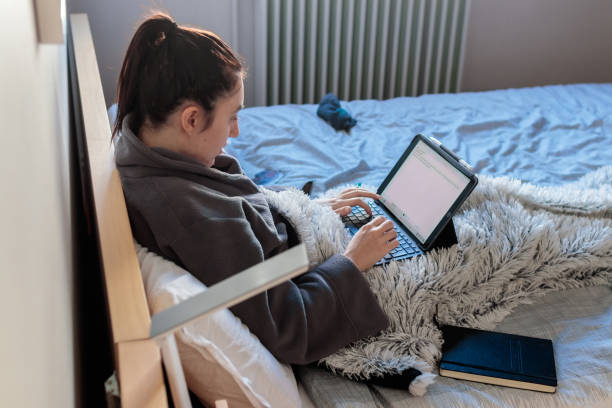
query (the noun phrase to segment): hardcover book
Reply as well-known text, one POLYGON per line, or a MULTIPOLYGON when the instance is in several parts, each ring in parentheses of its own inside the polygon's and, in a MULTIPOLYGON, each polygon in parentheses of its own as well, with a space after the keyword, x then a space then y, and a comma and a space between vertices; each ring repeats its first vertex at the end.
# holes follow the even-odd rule
POLYGON ((442 326, 444 343, 442 350, 443 355, 440 365, 440 376, 524 389, 553 393, 556 389, 557 383, 553 346, 551 340, 454 326, 442 326))

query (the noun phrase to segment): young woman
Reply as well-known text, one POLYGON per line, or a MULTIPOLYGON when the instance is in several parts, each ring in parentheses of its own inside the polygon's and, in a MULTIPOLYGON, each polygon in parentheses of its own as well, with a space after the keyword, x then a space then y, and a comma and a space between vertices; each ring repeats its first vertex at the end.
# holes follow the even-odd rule
MULTIPOLYGON (((239 134, 237 114, 243 104, 243 66, 227 44, 212 32, 179 26, 167 15, 157 14, 144 21, 137 30, 128 48, 120 74, 118 88, 118 113, 113 135, 121 134, 116 142, 116 161, 121 177, 134 236, 138 242, 189 271, 206 285, 211 285, 285 250, 299 242, 299 237, 289 221, 268 204, 262 192, 242 171, 236 159, 222 152, 227 140, 239 134)), ((343 255, 335 255, 303 275, 241 303, 231 309, 281 362, 302 364, 315 361, 358 339, 375 334, 387 326, 388 322, 362 274, 398 244, 392 222, 379 216, 365 226, 352 238, 343 255)), ((379 197, 362 189, 353 188, 344 191, 337 198, 320 202, 343 216, 356 204, 370 210, 360 197, 379 197)))

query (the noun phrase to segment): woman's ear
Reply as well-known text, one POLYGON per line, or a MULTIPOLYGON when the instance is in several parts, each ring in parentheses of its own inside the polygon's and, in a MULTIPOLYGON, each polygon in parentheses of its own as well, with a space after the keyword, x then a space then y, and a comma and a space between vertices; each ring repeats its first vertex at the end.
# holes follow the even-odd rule
POLYGON ((194 104, 190 104, 183 108, 180 118, 180 124, 182 129, 187 135, 192 136, 200 133, 205 126, 206 120, 206 112, 200 107, 194 104))

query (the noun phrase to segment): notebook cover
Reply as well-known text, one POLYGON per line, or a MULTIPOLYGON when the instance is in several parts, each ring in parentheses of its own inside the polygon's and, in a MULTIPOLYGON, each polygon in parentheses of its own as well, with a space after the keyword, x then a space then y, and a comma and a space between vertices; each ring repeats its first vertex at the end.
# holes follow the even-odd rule
POLYGON ((557 383, 553 348, 551 340, 452 326, 442 326, 444 341, 440 368, 446 370, 499 378, 556 387, 557 383))

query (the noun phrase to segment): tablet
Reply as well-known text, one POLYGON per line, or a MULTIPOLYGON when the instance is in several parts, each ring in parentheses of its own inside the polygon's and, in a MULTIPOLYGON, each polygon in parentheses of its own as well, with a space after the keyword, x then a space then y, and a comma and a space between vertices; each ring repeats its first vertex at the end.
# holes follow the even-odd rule
POLYGON ((461 205, 477 185, 478 181, 470 166, 435 139, 418 133, 377 190, 381 198, 379 202, 395 219, 418 245, 424 251, 430 249, 438 236, 461 205))

